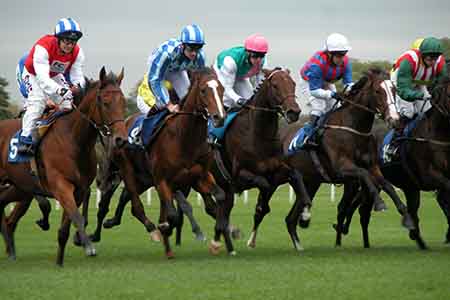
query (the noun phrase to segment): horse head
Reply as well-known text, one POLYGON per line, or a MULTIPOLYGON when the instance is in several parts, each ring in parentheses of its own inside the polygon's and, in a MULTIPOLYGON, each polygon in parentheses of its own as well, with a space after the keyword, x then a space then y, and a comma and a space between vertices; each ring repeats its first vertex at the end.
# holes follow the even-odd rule
POLYGON ((190 111, 200 113, 206 118, 211 117, 215 127, 222 127, 226 116, 223 104, 223 99, 224 89, 222 85, 219 81, 214 71, 210 68, 205 68, 198 70, 189 72, 189 76, 191 81, 191 88, 183 104, 183 111, 190 111))
POLYGON ((267 95, 266 99, 268 107, 278 110, 287 120, 290 124, 298 120, 301 110, 296 100, 295 89, 296 85, 290 74, 289 70, 278 68, 271 70, 263 70, 265 77, 264 81, 261 84, 259 89, 262 93, 265 89, 267 95))
MULTIPOLYGON (((83 97, 89 100, 95 100, 95 109, 89 109, 88 116, 90 122, 99 132, 103 136, 111 136, 115 147, 123 147, 127 142, 127 131, 125 125, 124 118, 126 107, 126 100, 120 87, 122 81, 124 76, 124 70, 123 68, 118 76, 111 72, 107 74, 104 66, 102 67, 99 74, 99 81, 92 82, 88 82, 87 94, 83 97)), ((84 98, 82 101, 85 102, 84 98)))
POLYGON ((376 68, 371 68, 364 74, 358 82, 353 86, 349 96, 354 99, 360 104, 367 107, 367 110, 371 112, 380 114, 383 119, 387 122, 390 127, 395 126, 399 121, 400 117, 395 107, 395 88, 393 84, 388 78, 387 73, 380 69, 376 68))

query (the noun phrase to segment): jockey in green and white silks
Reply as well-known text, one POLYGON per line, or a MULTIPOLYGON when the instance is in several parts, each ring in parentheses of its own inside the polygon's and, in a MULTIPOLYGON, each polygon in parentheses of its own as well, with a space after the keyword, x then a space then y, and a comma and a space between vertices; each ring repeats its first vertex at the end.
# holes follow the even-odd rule
MULTIPOLYGON (((166 107, 171 112, 175 112, 179 110, 179 105, 175 104, 170 101, 167 86, 163 81, 168 81, 174 89, 181 101, 187 94, 190 86, 190 82, 187 72, 188 69, 199 69, 205 67, 205 56, 202 48, 205 43, 204 34, 198 25, 192 24, 183 28, 181 34, 180 39, 170 39, 159 46, 150 56, 148 62, 148 86, 156 101, 155 105, 159 109, 166 107)), ((144 98, 138 95, 137 100, 138 107, 141 112, 147 113, 150 109, 144 98)))
POLYGON ((416 114, 428 110, 431 106, 430 102, 431 96, 427 88, 446 74, 446 70, 445 59, 443 55, 443 48, 440 41, 433 37, 424 38, 420 43, 419 48, 409 50, 402 54, 397 60, 391 73, 391 79, 396 87, 397 92, 396 103, 397 110, 401 116, 410 119, 416 114))
POLYGON ((214 68, 218 76, 219 80, 224 87, 224 97, 223 99, 224 105, 227 109, 240 107, 253 95, 254 89, 263 79, 264 75, 262 69, 266 62, 265 56, 269 48, 267 40, 261 35, 255 34, 246 38, 244 45, 231 48, 220 52, 214 64, 214 68), (251 79, 254 79, 254 85, 252 85, 251 79))

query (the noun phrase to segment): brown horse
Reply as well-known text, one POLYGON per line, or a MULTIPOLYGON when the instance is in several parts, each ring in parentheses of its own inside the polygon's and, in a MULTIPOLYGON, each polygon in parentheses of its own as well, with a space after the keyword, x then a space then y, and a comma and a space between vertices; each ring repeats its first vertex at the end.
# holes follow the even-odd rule
MULTIPOLYGON (((415 228, 409 231, 410 238, 415 241, 420 249, 428 249, 420 233, 418 211, 420 204, 420 191, 437 191, 437 200, 447 220, 448 228, 445 239, 445 243, 450 243, 450 207, 449 203, 450 195, 450 140, 449 136, 450 128, 450 79, 446 78, 433 89, 431 104, 433 106, 418 120, 416 126, 408 137, 404 138, 400 147, 401 158, 399 163, 383 165, 381 169, 385 177, 404 192, 407 202, 408 210, 414 221, 415 228)), ((358 192, 358 185, 346 187, 350 190, 342 199, 338 213, 338 226, 342 229, 344 234, 348 232, 353 213, 360 204, 361 223, 365 248, 369 247, 368 226, 370 219, 370 210, 368 213, 367 204, 363 194, 355 197, 358 192)), ((384 136, 377 136, 380 146, 384 136)))
MULTIPOLYGON (((278 135, 280 114, 286 118, 288 122, 294 122, 298 120, 300 109, 296 101, 295 90, 295 83, 287 70, 277 68, 272 70, 264 70, 265 78, 254 95, 244 106, 227 129, 220 152, 216 157, 221 157, 216 162, 214 173, 219 184, 224 190, 226 195, 225 202, 226 217, 229 218, 234 202, 234 193, 238 193, 255 187, 259 189, 258 201, 255 213, 255 224, 248 245, 252 247, 256 246, 255 241, 257 228, 262 219, 270 210, 267 203, 279 185, 289 182, 297 194, 296 206, 300 206, 305 218, 309 218, 309 212, 310 200, 305 189, 300 172, 288 166, 282 151, 282 145, 278 135)), ((288 232, 296 248, 299 244, 299 240, 295 229, 299 215, 296 210, 292 210, 286 218, 288 232)), ((228 252, 233 253, 233 247, 230 240, 225 240, 228 252)), ((216 247, 220 246, 216 235, 216 247)), ((214 202, 206 201, 206 204, 214 202)))
MULTIPOLYGON (((413 228, 412 221, 405 206, 401 201, 390 183, 385 180, 381 173, 376 157, 376 147, 370 133, 374 120, 375 114, 379 113, 390 122, 398 121, 399 117, 393 105, 393 98, 386 87, 381 70, 371 70, 357 82, 352 89, 352 93, 347 97, 341 96, 342 106, 331 112, 322 126, 323 133, 318 149, 309 151, 301 150, 290 156, 288 161, 290 165, 302 171, 306 187, 312 199, 323 181, 329 183, 342 183, 358 181, 365 187, 373 199, 379 197, 379 190, 380 186, 392 199, 403 217, 403 225, 409 228, 413 228)), ((287 128, 283 135, 283 142, 286 151, 296 132, 302 124, 296 124, 291 128, 287 128)), ((308 224, 299 224, 306 227, 308 224)))
MULTIPOLYGON (((215 180, 209 170, 212 163, 209 146, 207 142, 207 121, 210 117, 217 126, 221 125, 225 117, 222 99, 223 95, 223 88, 214 72, 207 68, 190 73, 191 86, 187 95, 182 103, 182 111, 169 116, 151 144, 145 151, 129 149, 123 149, 112 154, 114 163, 118 168, 119 174, 126 186, 121 196, 121 203, 131 199, 132 205, 132 213, 138 220, 142 222, 153 239, 158 239, 159 234, 155 225, 146 216, 139 195, 154 185, 159 195, 161 205, 159 223, 159 228, 163 235, 165 253, 168 258, 174 257, 168 239, 176 223, 177 214, 172 201, 179 190, 185 191, 192 187, 197 191, 209 196, 213 195, 218 204, 218 216, 216 226, 216 231, 225 232, 223 217, 220 209, 223 205, 223 191, 216 185, 215 180)), ((107 213, 110 199, 115 189, 111 188, 103 192, 97 216, 98 223, 94 238, 99 238, 103 220, 107 213)), ((127 127, 132 125, 137 115, 127 120, 127 127)))
POLYGON ((71 221, 77 228, 79 237, 87 255, 96 256, 96 251, 85 232, 85 220, 79 212, 78 207, 86 196, 95 177, 96 171, 95 141, 99 132, 104 135, 112 135, 115 145, 119 147, 125 145, 127 138, 124 120, 125 104, 125 98, 120 88, 120 84, 123 78, 123 71, 117 76, 112 73, 107 74, 103 67, 99 75, 100 80, 93 82, 88 81, 86 88, 74 103, 79 102, 79 106, 70 113, 57 119, 55 123, 40 144, 36 157, 39 174, 39 178, 33 177, 30 172, 30 167, 28 163, 13 164, 7 162, 9 142, 14 133, 20 129, 21 123, 20 119, 0 121, 0 151, 1 155, 0 164, 0 213, 2 220, 2 231, 10 258, 15 259, 15 250, 13 233, 19 219, 27 210, 34 194, 52 196, 59 201, 64 210, 61 226, 58 232, 58 242, 57 265, 63 265, 65 247, 69 234, 71 221), (8 224, 3 219, 5 206, 11 202, 19 202, 14 213, 14 221, 8 224))

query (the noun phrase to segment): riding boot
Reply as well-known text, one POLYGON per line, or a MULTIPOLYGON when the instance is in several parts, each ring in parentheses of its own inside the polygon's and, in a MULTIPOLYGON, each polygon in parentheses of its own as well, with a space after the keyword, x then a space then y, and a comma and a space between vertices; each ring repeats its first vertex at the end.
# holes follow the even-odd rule
POLYGON ((303 147, 306 148, 310 148, 317 147, 318 145, 316 138, 315 129, 320 118, 320 117, 315 115, 311 115, 309 123, 305 124, 305 128, 307 126, 308 129, 307 136, 304 141, 303 147))
POLYGON ((401 141, 401 137, 403 136, 403 132, 405 128, 410 120, 408 117, 402 116, 401 117, 398 126, 394 127, 394 132, 391 140, 390 151, 394 156, 396 154, 401 141))

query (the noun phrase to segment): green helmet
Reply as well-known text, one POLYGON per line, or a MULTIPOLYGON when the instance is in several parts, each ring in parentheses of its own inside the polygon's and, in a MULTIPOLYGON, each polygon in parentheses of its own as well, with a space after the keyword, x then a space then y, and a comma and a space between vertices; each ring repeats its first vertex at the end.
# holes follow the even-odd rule
POLYGON ((432 54, 439 55, 443 53, 443 47, 441 42, 439 39, 432 37, 426 37, 422 42, 419 49, 422 54, 432 54))

